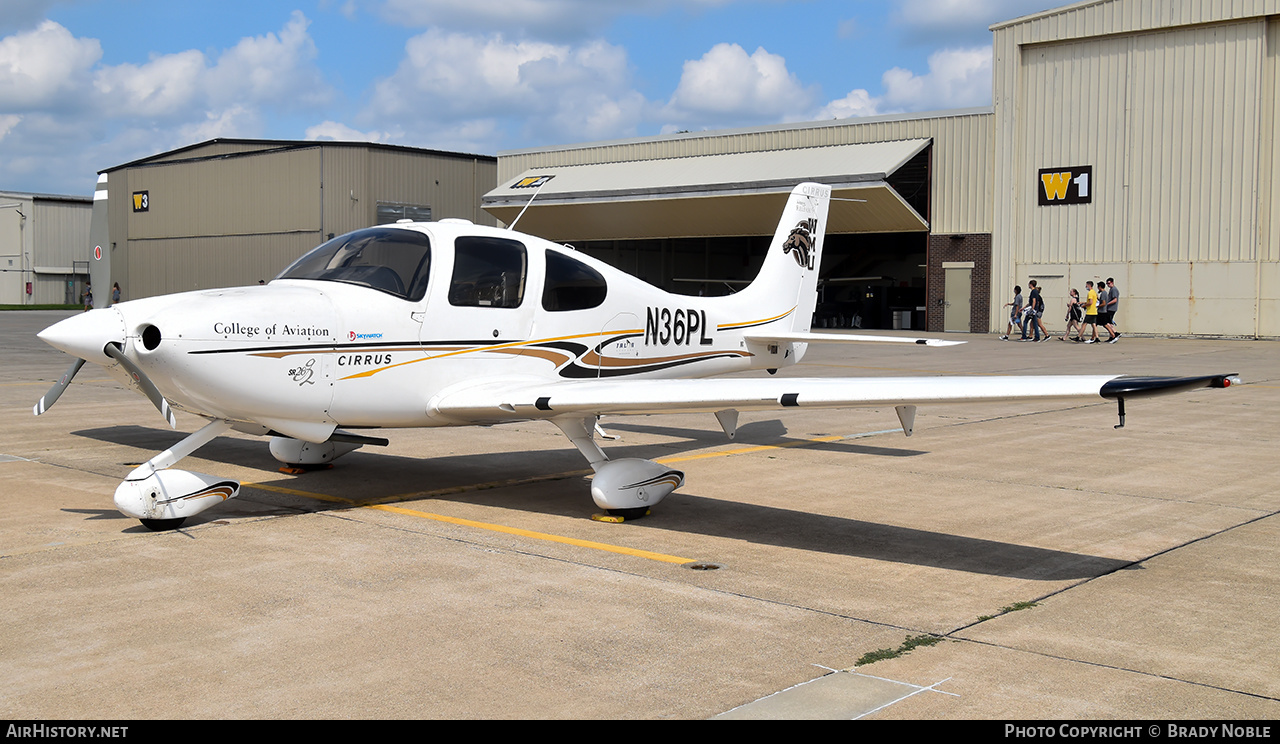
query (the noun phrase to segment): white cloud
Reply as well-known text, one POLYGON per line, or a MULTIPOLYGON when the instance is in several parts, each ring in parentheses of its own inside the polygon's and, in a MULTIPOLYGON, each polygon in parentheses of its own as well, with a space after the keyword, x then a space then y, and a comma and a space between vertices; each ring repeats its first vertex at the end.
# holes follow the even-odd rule
POLYGON ((840 119, 875 115, 880 113, 878 100, 874 98, 864 89, 855 89, 843 98, 832 101, 817 112, 814 120, 840 119))
POLYGON ((203 116, 209 111, 225 111, 236 106, 267 106, 284 109, 320 105, 332 98, 332 91, 315 65, 316 47, 307 33, 308 20, 296 11, 280 33, 244 38, 210 65, 203 51, 193 50, 154 56, 144 64, 97 65, 103 54, 99 41, 74 37, 67 29, 52 21, 44 21, 38 28, 0 39, 0 110, 87 111, 95 108, 99 115, 131 119, 203 116))
POLYGON ((98 70, 94 77, 94 83, 110 113, 114 115, 153 117, 170 116, 187 110, 199 94, 201 80, 206 72, 205 57, 200 51, 191 50, 175 54, 155 56, 145 65, 123 64, 98 70))
POLYGON ((21 117, 16 115, 0 115, 0 141, 21 121, 21 117))
POLYGON ((327 120, 319 124, 307 128, 305 132, 305 139, 312 140, 347 141, 363 142, 388 143, 400 140, 404 136, 403 132, 369 131, 361 131, 338 122, 327 120))
POLYGON ((760 48, 750 55, 738 44, 721 43, 716 45, 699 59, 685 62, 679 84, 664 112, 666 117, 677 122, 692 122, 703 125, 727 121, 764 121, 793 120, 810 106, 814 93, 813 89, 804 87, 795 75, 787 70, 785 59, 760 48))
POLYGON ((258 133, 262 126, 259 111, 238 104, 222 110, 205 112, 204 119, 190 122, 179 128, 177 141, 183 143, 194 143, 216 138, 235 138, 252 136, 258 133))
POLYGON ((44 21, 36 29, 16 34, 0 39, 0 110, 10 111, 75 108, 82 106, 90 71, 102 56, 101 44, 95 39, 76 39, 67 29, 52 21, 44 21))
POLYGON ((884 106, 897 111, 914 111, 987 105, 991 103, 992 83, 992 49, 988 46, 968 49, 947 49, 936 52, 928 58, 929 73, 917 76, 909 70, 894 68, 885 73, 882 80, 885 88, 884 106))
POLYGON ((359 119, 378 128, 391 127, 405 131, 413 140, 436 148, 442 135, 453 138, 474 136, 480 132, 498 133, 506 123, 548 141, 567 141, 613 135, 630 120, 638 119, 646 103, 629 85, 630 73, 625 50, 599 40, 577 45, 529 41, 510 41, 500 35, 478 36, 432 30, 409 40, 404 58, 394 74, 377 82, 369 106, 359 119))
POLYGON ((144 62, 102 65, 103 49, 97 39, 79 38, 57 23, 48 20, 33 28, 0 39, 0 181, 39 181, 44 189, 76 193, 84 173, 213 137, 249 137, 262 135, 266 112, 316 109, 335 95, 316 65, 317 49, 308 32, 309 20, 296 11, 280 31, 244 38, 211 61, 204 51, 192 50, 156 55, 144 62))
POLYGON ((814 118, 818 120, 919 111, 982 106, 991 104, 992 86, 992 51, 990 46, 965 49, 949 49, 936 52, 928 58, 929 72, 920 75, 896 66, 882 75, 883 95, 874 97, 864 89, 855 89, 844 97, 830 102, 820 109, 814 118))
POLYGON ((287 108, 320 105, 331 99, 332 92, 314 62, 318 54, 315 44, 307 31, 309 22, 300 11, 294 11, 289 21, 280 32, 245 38, 221 55, 208 74, 208 93, 214 101, 245 100, 256 103, 269 103, 287 108))

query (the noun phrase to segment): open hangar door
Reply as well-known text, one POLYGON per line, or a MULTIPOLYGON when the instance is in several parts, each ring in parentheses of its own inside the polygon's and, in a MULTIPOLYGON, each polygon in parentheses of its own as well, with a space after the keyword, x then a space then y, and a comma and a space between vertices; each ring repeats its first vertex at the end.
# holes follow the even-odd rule
POLYGON ((814 328, 923 329, 928 235, 930 139, 751 153, 532 169, 484 196, 484 210, 522 231, 567 244, 666 290, 679 294, 713 296, 736 292, 756 277, 792 186, 808 179, 834 187, 820 274, 819 299, 814 328))

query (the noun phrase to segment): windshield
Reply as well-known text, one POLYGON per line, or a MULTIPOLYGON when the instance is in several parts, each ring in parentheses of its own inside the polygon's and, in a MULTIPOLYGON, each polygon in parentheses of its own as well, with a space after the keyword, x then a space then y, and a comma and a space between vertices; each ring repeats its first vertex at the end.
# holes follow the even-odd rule
POLYGON ((421 300, 425 296, 429 276, 430 242, 426 235, 418 231, 383 227, 374 227, 355 231, 332 239, 304 255, 279 275, 276 279, 302 279, 340 282, 369 287, 411 301, 421 300))

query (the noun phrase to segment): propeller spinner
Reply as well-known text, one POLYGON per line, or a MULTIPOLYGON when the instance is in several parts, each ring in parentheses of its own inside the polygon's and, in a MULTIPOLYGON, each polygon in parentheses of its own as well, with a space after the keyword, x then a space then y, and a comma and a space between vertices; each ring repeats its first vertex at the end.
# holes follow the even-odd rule
POLYGON ((33 408, 33 413, 38 416, 53 406, 86 360, 106 366, 114 362, 124 368, 139 388, 166 419, 172 428, 176 428, 176 418, 167 401, 141 368, 124 353, 125 327, 123 316, 116 309, 100 309, 70 317, 51 326, 38 334, 39 338, 50 345, 78 358, 33 408))

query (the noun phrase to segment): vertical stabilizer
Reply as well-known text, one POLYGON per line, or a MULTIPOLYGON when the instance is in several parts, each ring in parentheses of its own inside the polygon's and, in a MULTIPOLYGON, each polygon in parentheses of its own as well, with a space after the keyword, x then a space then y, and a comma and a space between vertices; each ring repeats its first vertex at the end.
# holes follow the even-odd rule
POLYGON ((751 285, 735 296, 755 308, 752 314, 760 318, 777 318, 775 328, 796 332, 808 332, 816 305, 818 273, 829 211, 831 187, 807 181, 796 186, 790 194, 759 274, 751 285))
POLYGON ((112 275, 111 268, 111 246, 108 223, 108 175, 103 173, 98 176, 92 211, 89 238, 89 260, 90 284, 96 308, 110 307, 111 302, 112 275))

